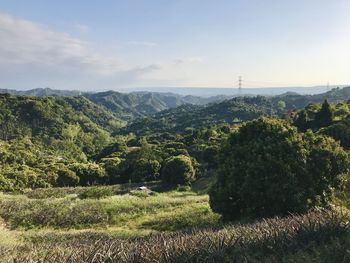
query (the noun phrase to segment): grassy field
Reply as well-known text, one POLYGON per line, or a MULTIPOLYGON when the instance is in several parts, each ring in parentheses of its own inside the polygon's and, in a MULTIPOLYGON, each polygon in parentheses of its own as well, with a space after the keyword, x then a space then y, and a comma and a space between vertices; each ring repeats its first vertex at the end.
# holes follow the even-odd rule
MULTIPOLYGON (((350 250, 345 249, 350 245, 350 233, 348 223, 350 219, 347 209, 327 211, 313 211, 305 215, 295 215, 284 219, 278 218, 243 224, 226 224, 221 221, 219 215, 212 212, 208 203, 208 196, 200 191, 194 192, 190 190, 159 192, 145 192, 132 190, 137 186, 118 186, 83 188, 61 188, 29 191, 21 194, 0 194, 0 262, 214 262, 260 262, 262 257, 267 262, 321 262, 331 258, 336 262, 350 262, 350 250)), ((148 188, 158 189, 156 183, 148 188)))

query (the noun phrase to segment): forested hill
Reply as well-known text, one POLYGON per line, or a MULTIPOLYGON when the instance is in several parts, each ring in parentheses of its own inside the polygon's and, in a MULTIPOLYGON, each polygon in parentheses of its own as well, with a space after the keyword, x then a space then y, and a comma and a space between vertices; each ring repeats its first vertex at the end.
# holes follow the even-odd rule
POLYGON ((126 127, 121 129, 122 132, 127 133, 132 132, 139 135, 143 135, 158 132, 182 132, 189 127, 193 128, 208 127, 218 124, 225 123, 232 123, 250 120, 262 116, 279 115, 283 113, 284 105, 274 104, 270 98, 260 96, 258 97, 240 97, 218 103, 211 104, 207 106, 188 105, 184 105, 177 108, 160 112, 150 117, 137 120, 126 127))
POLYGON ((112 113, 95 104, 83 97, 73 97, 69 98, 65 97, 35 97, 15 96, 7 94, 0 94, 0 139, 5 140, 15 139, 24 137, 35 138, 39 141, 44 142, 51 145, 54 141, 62 141, 63 144, 70 140, 80 147, 88 156, 98 149, 94 146, 101 147, 109 141, 110 134, 109 133, 124 124, 121 120, 117 119, 112 113))
POLYGON ((132 132, 136 134, 141 135, 157 132, 182 132, 188 127, 196 128, 201 127, 209 127, 217 124, 228 123, 230 124, 254 119, 260 116, 280 116, 288 110, 303 108, 311 103, 321 103, 326 99, 331 102, 343 101, 350 98, 350 86, 342 89, 337 88, 322 94, 312 95, 301 95, 294 93, 286 93, 281 95, 270 97, 259 96, 255 97, 238 97, 216 103, 212 103, 204 106, 192 105, 184 105, 177 108, 166 110, 147 117, 136 120, 120 130, 123 133, 127 133, 132 132))
POLYGON ((330 102, 346 100, 350 97, 350 87, 340 89, 334 89, 325 93, 314 95, 301 95, 293 93, 288 93, 272 97, 238 97, 227 100, 225 96, 218 96, 210 98, 205 98, 190 96, 182 96, 170 93, 152 93, 148 92, 122 93, 111 91, 95 93, 86 93, 81 96, 73 96, 75 92, 69 93, 49 89, 41 89, 26 91, 30 94, 35 94, 40 97, 33 97, 6 95, 1 95, 2 111, 2 117, 1 126, 15 125, 18 128, 4 128, 2 132, 6 134, 8 130, 12 131, 12 137, 16 134, 45 134, 49 136, 56 133, 60 123, 67 123, 83 122, 90 122, 89 127, 95 126, 106 131, 113 132, 144 134, 151 132, 180 132, 189 127, 204 127, 222 123, 234 123, 253 119, 263 115, 280 115, 290 109, 300 109, 311 103, 320 103, 326 99, 330 102), (14 121, 5 121, 4 111, 9 111, 14 121), (55 94, 51 97, 45 94, 55 94), (59 96, 60 92, 64 95, 59 96), (123 128, 128 123, 127 127, 123 128))
POLYGON ((48 88, 35 88, 37 89, 24 90, 2 89, 0 89, 0 93, 6 93, 14 95, 27 96, 34 96, 38 97, 51 96, 78 96, 83 94, 84 93, 80 91, 70 90, 60 90, 48 88))
MULTIPOLYGON (((222 95, 207 98, 192 96, 183 96, 171 93, 142 92, 122 93, 114 91, 110 91, 93 93, 84 93, 77 91, 54 90, 49 88, 24 91, 4 90, 0 90, 0 93, 7 93, 24 96, 31 96, 44 97, 48 96, 65 97, 66 102, 70 102, 69 98, 80 95, 84 97, 88 100, 113 113, 116 118, 126 121, 130 123, 139 118, 152 116, 157 119, 160 118, 166 118, 172 115, 180 113, 179 119, 185 119, 186 114, 200 119, 190 126, 205 125, 212 122, 209 118, 217 118, 214 122, 230 122, 229 118, 234 114, 234 118, 245 120, 250 118, 251 111, 256 111, 268 115, 277 113, 284 104, 284 110, 293 109, 299 109, 304 107, 310 103, 320 103, 326 99, 331 102, 348 99, 350 96, 350 87, 341 89, 337 88, 322 94, 310 95, 301 95, 290 92, 272 97, 266 97, 271 105, 267 106, 265 101, 263 105, 257 105, 261 102, 259 100, 256 105, 254 97, 246 98, 235 98, 228 100, 231 97, 222 95), (195 105, 206 105, 210 104, 206 110, 202 110, 200 114, 196 111, 202 107, 194 107, 188 106, 178 109, 174 108, 188 104, 195 105), (183 113, 184 109, 190 109, 195 111, 193 112, 183 113), (228 107, 227 112, 223 113, 225 107, 228 107), (162 111, 166 111, 158 115, 156 114, 162 111), (207 116, 207 113, 212 115, 212 117, 207 116), (265 107, 270 107, 269 111, 265 107), (244 113, 247 109, 248 113, 244 113), (246 105, 253 104, 250 106, 246 105)), ((99 110, 97 110, 93 119, 101 125, 105 125, 100 120, 99 110)), ((139 120, 137 120, 135 125, 139 125, 139 120)), ((168 124, 173 127, 173 124, 168 124)))
POLYGON ((318 94, 310 95, 301 95, 296 93, 288 92, 287 93, 276 96, 273 97, 273 101, 276 102, 282 100, 286 103, 286 108, 289 109, 299 109, 304 107, 311 103, 320 103, 324 101, 326 99, 330 102, 336 102, 346 100, 350 98, 350 87, 346 87, 342 88, 335 88, 327 92, 318 94))
POLYGON ((183 96, 171 93, 136 92, 130 93, 121 93, 113 91, 106 91, 108 92, 91 93, 83 95, 96 104, 101 105, 113 112, 116 116, 129 121, 140 117, 144 117, 165 110, 178 107, 185 104, 204 105, 213 102, 218 102, 228 98, 225 96, 218 96, 207 98, 191 96, 183 96))

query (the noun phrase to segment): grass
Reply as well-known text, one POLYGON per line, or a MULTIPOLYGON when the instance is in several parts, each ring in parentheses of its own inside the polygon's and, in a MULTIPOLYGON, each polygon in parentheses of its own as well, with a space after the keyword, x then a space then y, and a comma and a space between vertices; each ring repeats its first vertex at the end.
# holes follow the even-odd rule
POLYGON ((179 192, 174 191, 163 193, 137 195, 133 193, 121 195, 117 195, 96 199, 80 199, 77 194, 68 193, 65 197, 55 198, 51 197, 37 199, 29 198, 25 195, 0 195, 0 216, 4 221, 8 229, 25 231, 33 229, 37 232, 41 230, 51 229, 67 231, 72 230, 92 230, 101 229, 107 233, 111 233, 114 236, 119 233, 123 236, 127 236, 126 232, 133 236, 139 236, 160 231, 169 231, 182 230, 194 227, 206 227, 220 224, 220 217, 212 212, 208 206, 208 195, 200 195, 193 192, 179 192))
POLYGON ((33 239, 35 241, 16 248, 14 253, 3 254, 17 262, 25 262, 29 259, 35 262, 150 262, 349 262, 350 254, 347 249, 350 244, 350 233, 348 224, 349 214, 337 211, 313 211, 304 215, 292 215, 286 218, 277 218, 264 220, 252 224, 227 226, 222 229, 208 229, 204 230, 196 229, 191 231, 152 235, 152 236, 134 239, 119 239, 87 232, 66 236, 66 240, 63 244, 61 237, 59 242, 53 240, 58 236, 50 237, 51 243, 39 238, 33 239))
POLYGON ((79 195, 83 194, 87 192, 101 192, 105 191, 115 195, 120 195, 128 193, 132 190, 140 186, 145 186, 152 190, 162 190, 162 185, 158 182, 147 182, 143 183, 123 184, 108 186, 101 186, 79 187, 71 187, 49 188, 39 188, 32 190, 28 190, 24 192, 24 195, 32 199, 62 198, 68 195, 79 195))
MULTIPOLYGON (((349 226, 350 216, 347 209, 349 202, 342 196, 338 198, 338 205, 344 206, 344 210, 335 209, 331 211, 312 211, 303 215, 292 215, 286 218, 265 219, 257 222, 230 225, 222 222, 219 215, 213 213, 208 204, 208 195, 204 193, 210 181, 201 181, 195 187, 196 192, 186 190, 163 192, 139 192, 130 186, 117 186, 81 188, 64 188, 36 190, 22 194, 0 194, 0 261, 23 262, 330 262, 350 262, 350 233, 349 226)), ((152 189, 160 188, 155 183, 152 189)))

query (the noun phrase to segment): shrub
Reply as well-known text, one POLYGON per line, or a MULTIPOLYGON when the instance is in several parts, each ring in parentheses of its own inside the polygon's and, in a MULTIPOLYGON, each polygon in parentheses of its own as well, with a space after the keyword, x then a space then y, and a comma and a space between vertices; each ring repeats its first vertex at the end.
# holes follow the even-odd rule
POLYGON ((285 122, 274 119, 261 118, 246 124, 236 132, 232 134, 221 151, 217 181, 213 186, 210 192, 210 204, 213 210, 230 219, 234 219, 242 217, 270 217, 276 215, 285 215, 292 212, 303 212, 314 206, 327 206, 331 200, 333 187, 339 187, 339 176, 348 172, 349 162, 347 153, 331 138, 316 135, 310 132, 300 136, 293 127, 285 122))
POLYGON ((149 181, 156 180, 159 176, 160 165, 158 161, 156 160, 149 160, 144 158, 140 158, 140 159, 135 160, 133 170, 130 176, 131 183, 132 182, 136 182, 149 181))
POLYGON ((184 155, 180 155, 178 156, 172 157, 166 160, 162 173, 162 177, 164 181, 164 182, 168 183, 173 186, 189 184, 191 182, 195 179, 195 171, 192 164, 190 157, 184 155))
POLYGON ((78 196, 80 199, 99 199, 113 195, 113 191, 111 188, 101 187, 90 187, 88 188, 83 190, 78 196))
POLYGON ((80 179, 79 178, 74 171, 62 166, 57 172, 58 177, 56 182, 58 186, 76 186, 79 182, 80 179))
POLYGON ((100 180, 106 176, 106 173, 104 169, 97 164, 93 163, 86 163, 88 164, 80 163, 75 163, 71 165, 70 164, 69 168, 74 171, 79 178, 79 184, 83 186, 92 185, 96 184, 100 180))
POLYGON ((25 193, 26 196, 31 199, 37 199, 56 198, 62 198, 66 197, 68 193, 66 192, 64 188, 37 188, 39 189, 31 190, 25 193))
POLYGON ((119 157, 114 157, 110 158, 103 158, 100 163, 103 167, 105 170, 108 177, 108 183, 112 184, 119 183, 121 180, 121 170, 120 166, 121 160, 119 157))
POLYGON ((184 192, 191 191, 191 187, 187 185, 178 185, 176 189, 176 190, 180 192, 184 192))
POLYGON ((6 178, 2 175, 0 173, 0 191, 13 191, 14 189, 14 187, 13 180, 11 180, 7 178, 6 178))
POLYGON ((130 195, 142 198, 145 198, 149 196, 151 192, 137 191, 130 191, 129 195, 130 193, 130 195))

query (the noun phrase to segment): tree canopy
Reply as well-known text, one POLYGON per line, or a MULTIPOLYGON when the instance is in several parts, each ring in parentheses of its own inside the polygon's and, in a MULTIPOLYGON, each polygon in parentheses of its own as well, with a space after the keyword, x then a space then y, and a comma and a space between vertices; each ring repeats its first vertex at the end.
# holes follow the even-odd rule
POLYGON ((348 173, 349 162, 348 155, 333 139, 309 132, 303 135, 297 133, 296 129, 284 121, 266 118, 259 118, 244 125, 236 132, 232 133, 221 151, 217 176, 217 181, 210 191, 210 204, 214 211, 221 213, 224 217, 233 219, 244 217, 268 217, 287 214, 291 212, 302 212, 314 206, 326 206, 332 196, 332 189, 339 186, 341 174, 348 173))

